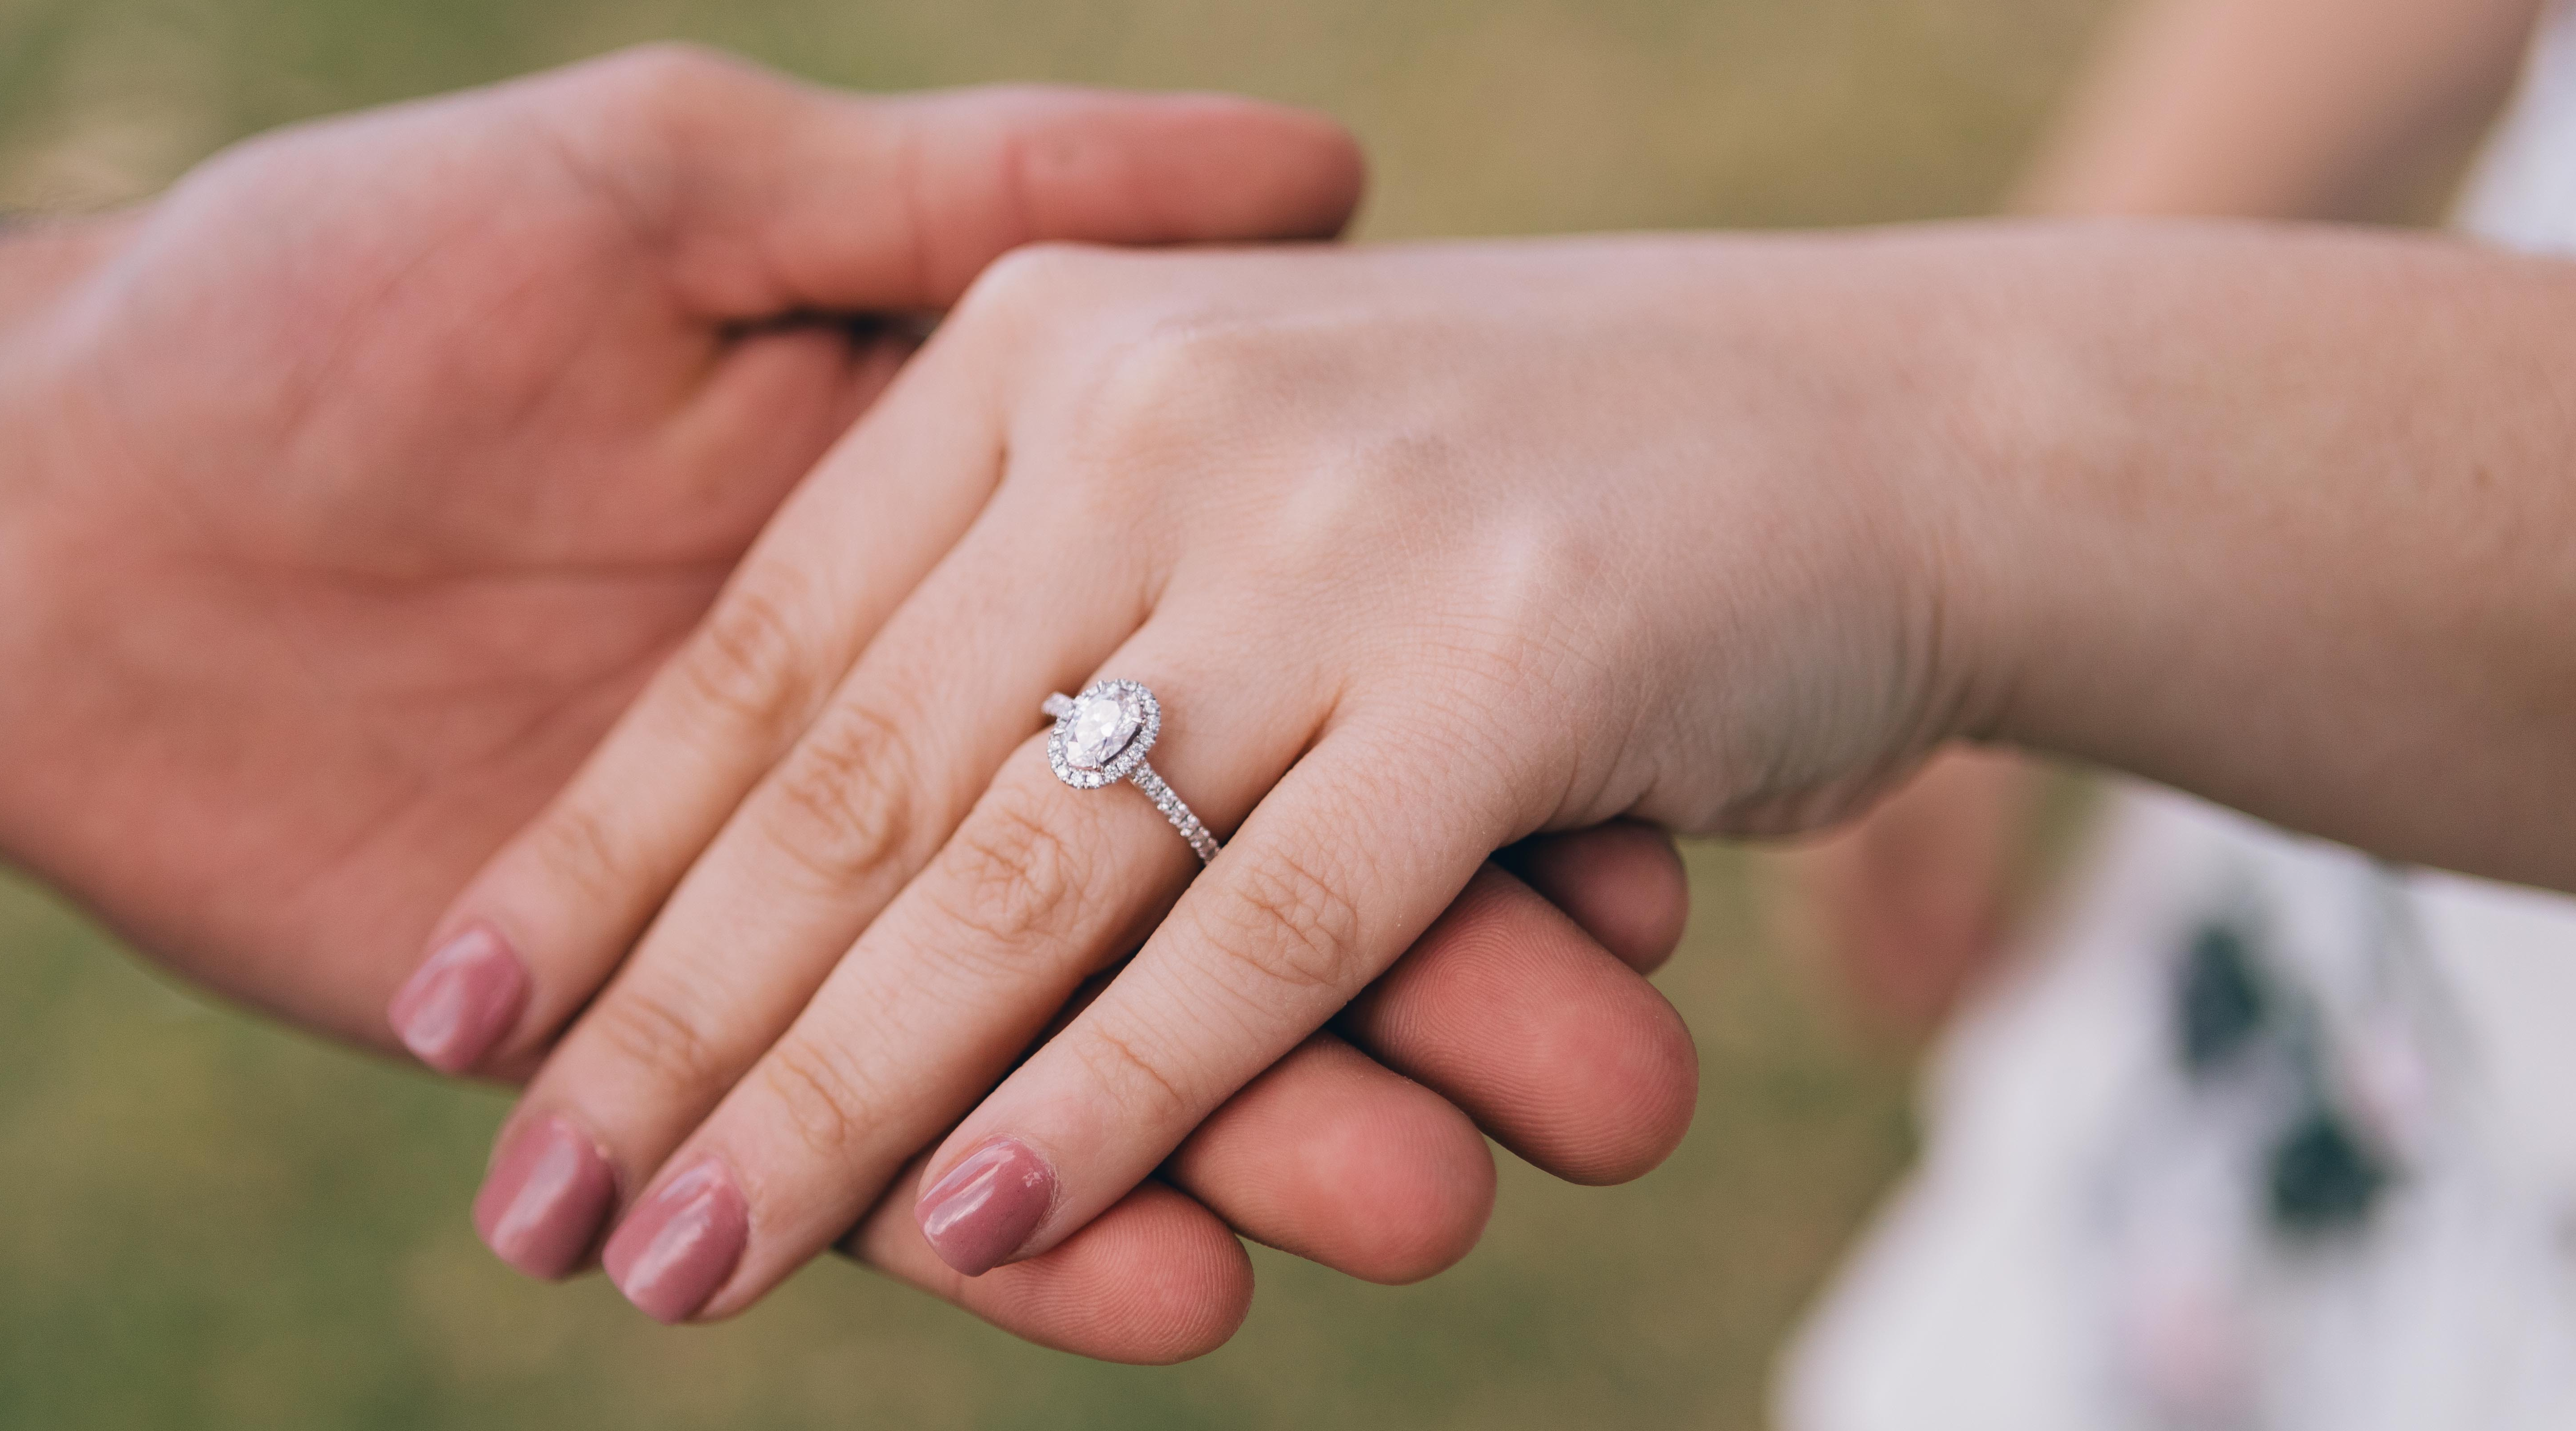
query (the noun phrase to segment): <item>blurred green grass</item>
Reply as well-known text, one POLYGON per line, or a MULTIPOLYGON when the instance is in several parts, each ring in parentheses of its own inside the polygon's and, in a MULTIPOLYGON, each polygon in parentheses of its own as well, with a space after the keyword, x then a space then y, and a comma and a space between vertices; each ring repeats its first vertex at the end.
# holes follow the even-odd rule
MULTIPOLYGON (((281 1033, 173 990, 39 892, 0 882, 0 1428, 175 1427, 1532 1427, 1757 1425, 1771 1353, 1908 1146, 1903 1069, 1845 1032, 1821 986, 1759 917, 1764 878, 1744 855, 1697 849, 1691 939, 1662 981, 1702 1043, 1700 1120, 1670 1164, 1630 1188, 1571 1189, 1506 1161, 1500 1208, 1483 1246, 1458 1270, 1413 1289, 1371 1288, 1265 1252, 1253 1319, 1228 1349, 1176 1370, 1112 1368, 1032 1348, 838 1262, 813 1268, 755 1313, 721 1328, 669 1332, 642 1321, 597 1280, 564 1290, 522 1284, 480 1252, 464 1215, 501 1102, 281 1033)), ((2007 184, 2106 0, 1115 0, 893 0, 857 6, 806 0, 0 0, 0 206, 83 209, 143 196, 224 142, 275 123, 501 77, 644 38, 694 36, 830 81, 882 88, 1029 78, 1247 91, 1324 107, 1361 132, 1377 164, 1364 234, 1381 237, 1664 226, 1827 224, 1980 212, 2007 184)))
POLYGON ((523 1283, 483 1253, 464 1216, 501 1101, 212 1010, 114 953, 87 925, 28 889, 0 893, 0 1427, 243 1427, 1519 1427, 1751 1425, 1776 1336, 1905 1149, 1902 1085, 1893 1066, 1846 1045, 1822 1019, 1798 969, 1762 951, 1744 859, 1707 850, 1694 857, 1702 912, 1665 986, 1692 1016, 1706 1064, 1701 1118, 1668 1166, 1624 1189, 1574 1189, 1507 1162, 1500 1208, 1483 1246, 1451 1274, 1412 1288, 1367 1287, 1279 1254, 1258 1253, 1260 1292, 1250 1323, 1226 1350, 1178 1369, 1113 1368, 1023 1345, 949 1308, 836 1261, 813 1267, 753 1314, 718 1328, 667 1331, 630 1312, 601 1280, 558 1289, 523 1283))

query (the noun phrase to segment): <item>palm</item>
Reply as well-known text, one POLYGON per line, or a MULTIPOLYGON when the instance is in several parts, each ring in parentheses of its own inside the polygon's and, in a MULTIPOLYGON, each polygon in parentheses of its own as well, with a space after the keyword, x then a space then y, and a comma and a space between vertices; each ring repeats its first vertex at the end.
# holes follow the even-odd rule
POLYGON ((130 710, 189 709, 195 719, 100 770, 102 815, 152 801, 154 825, 118 823, 114 855, 82 879, 149 945, 242 994, 360 1034, 437 909, 482 856, 559 785, 657 658, 696 617, 779 495, 809 466, 885 366, 823 328, 737 336, 680 309, 644 236, 554 148, 450 123, 395 136, 358 129, 292 137, 292 149, 222 163, 165 202, 95 285, 68 397, 114 439, 95 509, 117 536, 96 546, 130 610, 175 614, 218 634, 183 662, 134 663, 155 677, 130 710), (323 948, 362 968, 318 991, 308 978, 323 948))

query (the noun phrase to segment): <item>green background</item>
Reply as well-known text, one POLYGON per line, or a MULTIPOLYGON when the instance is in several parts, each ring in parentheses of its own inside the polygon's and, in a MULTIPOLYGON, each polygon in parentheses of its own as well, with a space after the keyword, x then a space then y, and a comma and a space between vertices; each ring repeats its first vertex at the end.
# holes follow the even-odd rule
MULTIPOLYGON (((1608 1191, 1556 1185, 1508 1158, 1492 1230, 1462 1267, 1417 1288, 1372 1288, 1263 1251, 1253 1317, 1227 1349, 1179 1369, 1113 1368, 1022 1345, 949 1308, 837 1262, 816 1266, 755 1312, 721 1328, 664 1331, 627 1310, 601 1281, 554 1289, 522 1283, 480 1251, 465 1212, 501 1102, 265 1027, 173 989, 39 893, 0 882, 0 1427, 1424 1427, 1755 1426, 1778 1341, 1907 1151, 1904 1068, 1845 1028, 1825 982, 1765 915, 1766 869, 1744 854, 1696 849, 1692 935, 1662 984, 1690 1020, 1704 1056, 1701 1115, 1682 1151, 1646 1180, 1608 1191)), ((698 37, 823 79, 877 88, 1034 78, 1246 91, 1321 106, 1358 130, 1376 160, 1366 237, 1672 226, 1831 224, 1980 212, 2004 192, 2104 8, 2104 0, 1234 0, 579 3, 575 0, 0 0, 0 207, 84 208, 142 197, 227 140, 277 123, 488 80, 652 37, 698 37)))

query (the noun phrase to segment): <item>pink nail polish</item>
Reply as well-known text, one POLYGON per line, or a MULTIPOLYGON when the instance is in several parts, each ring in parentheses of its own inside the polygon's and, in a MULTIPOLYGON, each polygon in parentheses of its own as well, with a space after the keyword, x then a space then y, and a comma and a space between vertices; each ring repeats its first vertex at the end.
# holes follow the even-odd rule
POLYGON ((395 996, 388 1010, 389 1021, 405 1046, 425 1064, 446 1073, 460 1073, 475 1066, 516 1022, 526 1001, 530 981, 525 966, 498 934, 479 924, 454 936, 432 953, 395 996))
POLYGON ((1025 1244, 1053 1203, 1056 1186, 1055 1171, 1030 1148, 1014 1139, 997 1138, 985 1142, 922 1195, 916 1210, 918 1225, 936 1253, 951 1267, 967 1276, 979 1276, 1012 1257, 1025 1244))
POLYGON ((531 1277, 559 1279, 577 1269, 595 1239, 613 1198, 615 1179, 607 1160, 591 1140, 560 1117, 546 1116, 514 1129, 487 1177, 473 1205, 476 1226, 487 1246, 506 1263, 531 1277))
POLYGON ((611 1278, 632 1304, 663 1323, 678 1323, 697 1313, 731 1275, 747 1243, 748 1219, 745 1201, 720 1163, 710 1159, 679 1175, 638 1205, 610 1238, 603 1260, 611 1278))

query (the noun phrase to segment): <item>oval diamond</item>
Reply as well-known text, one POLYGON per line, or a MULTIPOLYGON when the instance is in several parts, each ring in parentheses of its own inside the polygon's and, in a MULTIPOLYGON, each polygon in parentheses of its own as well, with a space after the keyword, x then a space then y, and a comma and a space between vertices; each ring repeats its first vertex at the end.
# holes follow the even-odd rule
POLYGON ((1065 754, 1075 765, 1096 770, 1107 766, 1131 741, 1140 722, 1117 692, 1094 692, 1078 698, 1070 715, 1065 740, 1065 754))

